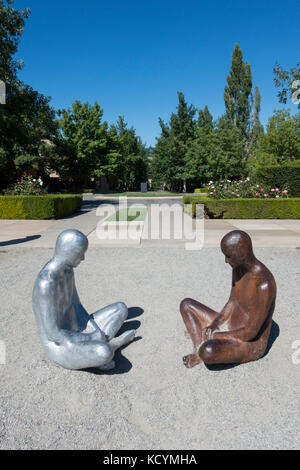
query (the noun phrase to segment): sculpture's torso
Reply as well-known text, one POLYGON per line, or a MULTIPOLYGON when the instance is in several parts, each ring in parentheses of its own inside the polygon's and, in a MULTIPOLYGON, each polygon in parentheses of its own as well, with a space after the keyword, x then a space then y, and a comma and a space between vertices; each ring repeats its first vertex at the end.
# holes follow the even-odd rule
POLYGON ((58 273, 53 270, 50 261, 40 273, 35 284, 33 296, 33 307, 35 312, 40 333, 45 339, 50 339, 52 331, 66 330, 76 332, 80 331, 79 320, 77 316, 73 301, 75 288, 75 283, 73 269, 68 267, 62 272, 58 273), (49 308, 51 313, 46 314, 49 308))
POLYGON ((224 322, 221 326, 220 330, 227 331, 235 330, 246 326, 251 322, 256 322, 255 315, 264 316, 258 323, 262 323, 270 317, 271 319, 273 313, 276 295, 276 284, 273 276, 269 270, 261 263, 258 260, 253 271, 244 273, 235 268, 233 274, 233 284, 228 305, 227 303, 229 314, 224 318, 224 322), (260 292, 263 291, 267 299, 263 313, 258 313, 261 309, 261 305, 257 305, 261 297, 260 292))

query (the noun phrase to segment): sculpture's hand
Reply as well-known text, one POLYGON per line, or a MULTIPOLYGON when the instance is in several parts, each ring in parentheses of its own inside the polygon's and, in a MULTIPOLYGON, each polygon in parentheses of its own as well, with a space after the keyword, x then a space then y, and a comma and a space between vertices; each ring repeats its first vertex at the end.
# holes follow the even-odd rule
POLYGON ((202 342, 204 342, 208 341, 212 337, 214 329, 213 330, 212 325, 210 325, 210 326, 206 328, 203 330, 202 331, 202 342))
POLYGON ((202 340, 203 342, 207 341, 212 338, 213 335, 216 330, 218 330, 218 322, 219 318, 216 320, 203 330, 202 331, 202 340))
POLYGON ((98 341, 106 341, 106 337, 104 333, 99 329, 101 328, 96 329, 93 333, 92 331, 91 335, 93 340, 98 341))

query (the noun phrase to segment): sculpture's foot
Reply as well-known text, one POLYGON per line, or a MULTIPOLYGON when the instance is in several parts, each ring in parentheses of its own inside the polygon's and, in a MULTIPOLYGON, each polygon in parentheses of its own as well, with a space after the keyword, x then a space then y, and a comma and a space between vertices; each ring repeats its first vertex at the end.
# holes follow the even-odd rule
POLYGON ((184 357, 183 356, 183 361, 184 365, 188 368, 191 368, 201 363, 202 361, 202 360, 198 354, 191 354, 184 357))
POLYGON ((109 341, 109 345, 115 350, 127 344, 133 340, 135 338, 136 330, 130 330, 123 333, 123 334, 117 337, 116 337, 109 341))
POLYGON ((115 364, 116 365, 114 360, 113 360, 108 363, 109 364, 105 364, 103 365, 98 367, 98 369, 102 371, 106 371, 111 370, 115 368, 115 364))

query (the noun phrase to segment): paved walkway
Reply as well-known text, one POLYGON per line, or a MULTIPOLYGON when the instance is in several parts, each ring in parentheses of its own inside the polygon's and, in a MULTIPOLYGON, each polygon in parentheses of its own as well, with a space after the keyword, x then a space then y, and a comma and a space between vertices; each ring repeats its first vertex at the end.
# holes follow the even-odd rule
MULTIPOLYGON (((172 205, 173 212, 180 218, 182 213, 180 208, 181 198, 175 197, 167 199, 133 198, 127 200, 128 206, 143 206, 148 208, 148 214, 144 222, 140 224, 138 233, 134 240, 121 238, 116 240, 100 239, 97 235, 97 227, 110 213, 104 208, 108 204, 112 207, 117 207, 119 203, 119 198, 102 198, 90 196, 84 198, 84 204, 81 211, 68 218, 57 220, 36 221, 26 220, 17 221, 13 220, 0 220, 0 247, 11 249, 24 246, 33 247, 53 248, 57 237, 62 231, 71 228, 78 229, 87 235, 91 246, 133 246, 137 247, 146 246, 164 247, 171 246, 180 246, 186 243, 185 239, 174 239, 174 224, 171 223, 170 237, 161 220, 168 218, 170 213, 169 209, 172 205), (151 238, 150 214, 150 204, 161 204, 161 218, 158 239, 151 238)), ((240 229, 248 232, 256 246, 263 247, 287 247, 296 248, 300 247, 300 220, 263 220, 219 220, 204 220, 204 246, 219 246, 220 241, 225 234, 231 230, 240 229)), ((202 222, 191 221, 189 217, 185 216, 183 226, 192 224, 193 230, 202 231, 202 222)))

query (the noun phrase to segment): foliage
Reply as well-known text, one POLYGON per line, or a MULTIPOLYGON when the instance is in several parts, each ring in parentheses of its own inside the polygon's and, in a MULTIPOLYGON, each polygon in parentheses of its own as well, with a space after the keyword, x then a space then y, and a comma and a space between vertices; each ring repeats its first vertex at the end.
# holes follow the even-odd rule
POLYGON ((196 216, 196 204, 203 204, 206 217, 214 219, 300 219, 300 198, 276 199, 258 199, 254 198, 248 199, 213 199, 203 196, 184 196, 183 201, 184 210, 189 210, 189 206, 186 205, 192 205, 192 214, 194 218, 196 216))
POLYGON ((300 197, 300 162, 298 161, 291 164, 258 167, 256 170, 255 175, 256 180, 261 182, 261 184, 267 187, 273 186, 278 187, 289 187, 289 194, 294 197, 300 197))
POLYGON ((25 175, 13 185, 10 185, 5 191, 4 195, 26 196, 46 194, 46 190, 43 187, 43 181, 39 176, 38 180, 34 179, 29 175, 25 175))
POLYGON ((243 61, 243 53, 237 43, 235 45, 232 56, 232 62, 230 72, 227 78, 227 85, 225 88, 224 96, 226 111, 226 117, 231 124, 241 130, 244 136, 246 136, 248 130, 250 114, 250 103, 249 99, 252 88, 252 76, 250 66, 248 63, 243 61))
POLYGON ((268 121, 266 134, 261 134, 259 138, 256 151, 251 163, 255 166, 260 166, 273 164, 282 164, 290 162, 294 160, 300 159, 300 113, 291 117, 289 110, 277 110, 272 117, 268 121))
MULTIPOLYGON (((296 64, 296 67, 291 68, 290 71, 284 70, 280 64, 276 63, 273 68, 274 76, 275 87, 280 88, 277 95, 280 103, 287 104, 288 93, 293 99, 293 94, 296 93, 296 99, 299 100, 300 94, 299 87, 295 88, 294 89, 293 85, 296 80, 300 80, 300 62, 296 64)), ((300 108, 300 101, 298 104, 298 108, 300 108)))
POLYGON ((169 123, 164 123, 163 119, 159 119, 161 130, 161 134, 157 141, 154 153, 154 158, 152 164, 152 178, 158 182, 166 185, 169 189, 177 191, 182 191, 185 186, 186 173, 185 168, 186 161, 185 157, 190 146, 196 136, 196 123, 194 119, 196 111, 193 105, 188 105, 182 92, 178 92, 178 100, 177 113, 172 113, 170 119, 169 123))
POLYGON ((18 80, 17 71, 22 68, 23 62, 15 59, 20 38, 24 29, 25 21, 31 13, 29 9, 19 11, 11 7, 12 1, 0 2, 0 79, 6 83, 6 104, 0 106, 0 188, 15 180, 19 173, 29 169, 33 172, 37 172, 43 175, 47 172, 47 163, 44 159, 41 150, 43 146, 41 139, 51 139, 56 132, 55 112, 49 105, 49 99, 18 80))
POLYGON ((209 187, 209 197, 214 199, 243 198, 273 198, 277 199, 282 198, 287 198, 289 193, 288 186, 284 184, 284 188, 282 185, 277 186, 273 184, 269 185, 255 184, 249 177, 247 178, 236 181, 227 180, 225 181, 210 182, 209 187))
POLYGON ((40 196, 0 196, 0 219, 31 219, 36 220, 45 219, 60 218, 68 216, 74 213, 75 211, 80 209, 82 202, 82 195, 42 195, 40 196))
POLYGON ((208 193, 209 189, 209 187, 204 187, 206 188, 195 188, 194 191, 195 194, 202 193, 208 193))

